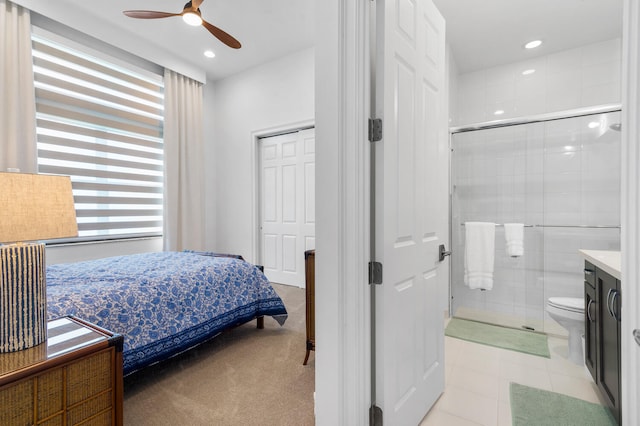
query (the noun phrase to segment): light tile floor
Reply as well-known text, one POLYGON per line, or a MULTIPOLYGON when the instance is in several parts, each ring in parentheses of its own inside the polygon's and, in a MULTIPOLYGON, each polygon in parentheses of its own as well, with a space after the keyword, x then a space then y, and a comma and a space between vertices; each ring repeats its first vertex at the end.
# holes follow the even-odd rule
POLYGON ((509 382, 515 382, 524 385, 561 393, 595 403, 600 403, 596 386, 585 367, 576 365, 566 359, 567 339, 549 336, 550 359, 483 345, 445 336, 445 390, 434 406, 423 420, 420 426, 456 426, 461 425, 508 426, 512 425, 509 395, 509 382))

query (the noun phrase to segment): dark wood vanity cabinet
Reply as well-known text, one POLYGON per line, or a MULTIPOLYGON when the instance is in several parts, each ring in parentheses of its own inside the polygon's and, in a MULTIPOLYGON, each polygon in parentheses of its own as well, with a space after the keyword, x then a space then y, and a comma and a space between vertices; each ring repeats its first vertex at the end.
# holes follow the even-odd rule
POLYGON ((595 267, 588 264, 585 268, 585 280, 584 284, 585 290, 585 345, 584 350, 585 364, 595 381, 597 375, 598 330, 596 319, 597 312, 595 280, 595 267))
POLYGON ((585 362, 595 381, 603 398, 616 421, 621 425, 621 410, 620 406, 621 386, 620 380, 621 374, 621 361, 620 350, 621 346, 620 319, 620 281, 608 273, 588 262, 585 262, 585 362))

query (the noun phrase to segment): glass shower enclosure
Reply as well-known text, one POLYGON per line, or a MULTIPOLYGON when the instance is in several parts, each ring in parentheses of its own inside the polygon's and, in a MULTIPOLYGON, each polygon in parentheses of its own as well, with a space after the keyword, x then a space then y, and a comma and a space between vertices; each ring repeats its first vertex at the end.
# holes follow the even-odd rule
POLYGON ((583 297, 583 262, 578 249, 620 250, 620 116, 617 106, 538 116, 524 122, 509 120, 451 129, 451 243, 452 247, 451 296, 451 312, 453 316, 512 327, 529 329, 557 334, 567 334, 544 312, 548 297, 583 297), (464 268, 465 225, 467 221, 496 222, 493 289, 484 291, 466 287, 463 280, 464 268), (503 223, 524 223, 524 254, 519 257, 506 256, 503 223))

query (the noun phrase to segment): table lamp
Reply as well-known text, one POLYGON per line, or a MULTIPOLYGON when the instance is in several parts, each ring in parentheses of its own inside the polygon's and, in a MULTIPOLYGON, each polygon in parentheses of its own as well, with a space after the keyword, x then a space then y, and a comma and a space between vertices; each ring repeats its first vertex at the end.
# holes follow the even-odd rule
POLYGON ((77 236, 78 232, 70 177, 66 176, 44 175, 0 172, 0 353, 17 351, 29 348, 44 342, 47 336, 47 318, 45 244, 33 241, 77 236))

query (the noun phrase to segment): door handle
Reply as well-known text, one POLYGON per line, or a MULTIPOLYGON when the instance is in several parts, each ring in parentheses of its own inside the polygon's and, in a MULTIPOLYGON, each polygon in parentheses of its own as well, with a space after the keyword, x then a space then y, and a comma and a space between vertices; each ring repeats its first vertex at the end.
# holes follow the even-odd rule
POLYGON ((592 299, 590 299, 587 306, 587 315, 589 322, 593 322, 594 321, 591 315, 591 307, 594 302, 594 300, 592 299))
POLYGON ((610 315, 610 316, 614 317, 614 314, 611 307, 611 301, 612 297, 611 297, 613 290, 613 288, 610 288, 607 295, 607 300, 606 305, 607 303, 607 309, 610 315))
POLYGON ((445 245, 444 244, 440 244, 442 245, 439 245, 439 262, 443 262, 444 261, 446 256, 450 256, 451 255, 451 251, 446 251, 445 245))
POLYGON ((615 319, 620 322, 621 318, 618 318, 618 314, 616 308, 616 299, 618 298, 619 294, 620 293, 616 290, 614 290, 611 300, 611 309, 614 319, 615 319))

